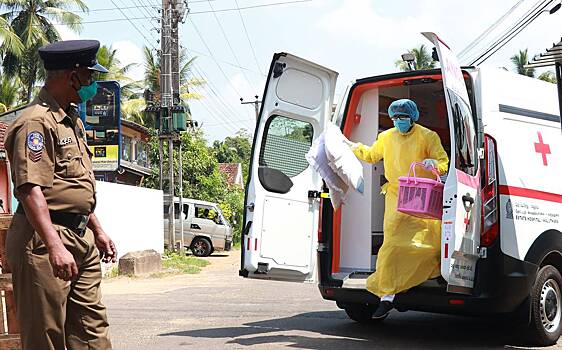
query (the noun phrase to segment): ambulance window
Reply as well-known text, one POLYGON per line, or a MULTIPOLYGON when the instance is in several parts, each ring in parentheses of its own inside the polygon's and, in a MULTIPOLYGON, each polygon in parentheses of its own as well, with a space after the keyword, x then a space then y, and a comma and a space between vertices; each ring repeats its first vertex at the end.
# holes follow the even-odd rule
POLYGON ((307 169, 309 165, 305 157, 311 146, 313 137, 313 126, 309 123, 281 116, 274 115, 267 122, 264 134, 264 139, 262 143, 258 165, 278 170, 290 177, 294 177, 307 169))
POLYGON ((476 134, 470 109, 466 103, 460 98, 450 91, 449 92, 453 109, 453 118, 455 134, 456 154, 456 168, 457 168, 470 175, 475 175, 477 168, 477 149, 476 134))

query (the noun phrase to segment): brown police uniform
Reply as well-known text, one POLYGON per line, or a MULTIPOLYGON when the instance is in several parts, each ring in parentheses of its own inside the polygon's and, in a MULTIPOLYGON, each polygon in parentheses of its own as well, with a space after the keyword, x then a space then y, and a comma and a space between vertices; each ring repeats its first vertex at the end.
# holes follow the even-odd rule
POLYGON ((10 126, 5 139, 5 146, 9 157, 16 198, 19 186, 30 183, 41 187, 49 209, 54 226, 67 250, 74 256, 79 272, 75 280, 66 282, 55 277, 50 263, 48 252, 40 237, 28 220, 20 203, 7 235, 6 248, 8 261, 12 268, 15 300, 20 325, 23 348, 36 350, 49 349, 111 349, 106 310, 101 302, 100 283, 102 278, 99 252, 96 248, 92 231, 85 228, 85 220, 95 207, 95 181, 92 168, 90 151, 87 146, 84 127, 75 109, 64 111, 44 87, 37 97, 10 126))

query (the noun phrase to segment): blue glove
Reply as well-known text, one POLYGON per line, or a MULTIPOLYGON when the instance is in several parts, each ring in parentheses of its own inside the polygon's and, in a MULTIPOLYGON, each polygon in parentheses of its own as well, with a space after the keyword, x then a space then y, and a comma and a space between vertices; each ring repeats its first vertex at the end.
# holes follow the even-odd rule
POLYGON ((344 138, 343 142, 347 145, 349 146, 352 151, 359 147, 359 143, 356 143, 351 141, 344 137, 344 138))
POLYGON ((425 169, 429 170, 433 169, 437 169, 438 161, 434 159, 425 159, 423 162, 425 169))

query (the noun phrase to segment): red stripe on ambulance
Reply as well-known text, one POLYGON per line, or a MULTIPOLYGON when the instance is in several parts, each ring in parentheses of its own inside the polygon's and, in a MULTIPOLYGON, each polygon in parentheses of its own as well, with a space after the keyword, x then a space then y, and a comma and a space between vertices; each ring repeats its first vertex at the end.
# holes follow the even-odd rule
POLYGON ((503 185, 499 185, 499 190, 500 194, 513 196, 530 198, 559 203, 562 203, 562 195, 553 193, 535 190, 516 187, 503 185))

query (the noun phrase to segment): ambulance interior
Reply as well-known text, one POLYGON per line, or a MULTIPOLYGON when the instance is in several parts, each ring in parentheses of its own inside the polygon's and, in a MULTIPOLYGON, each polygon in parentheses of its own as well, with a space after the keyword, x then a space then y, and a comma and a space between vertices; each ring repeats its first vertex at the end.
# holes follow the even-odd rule
MULTIPOLYGON (((367 277, 376 269, 377 254, 383 242, 384 195, 380 194, 381 187, 386 181, 384 174, 383 161, 372 165, 363 162, 365 187, 364 195, 352 190, 348 194, 347 203, 334 213, 334 251, 332 265, 332 277, 343 281, 343 287, 364 289, 367 277)), ((416 102, 421 115, 418 123, 436 132, 439 136, 443 146, 450 158, 451 146, 448 119, 442 81, 440 79, 417 80, 420 84, 409 84, 403 81, 395 81, 383 83, 366 83, 353 91, 346 114, 344 132, 349 139, 370 146, 375 140, 378 133, 393 127, 393 124, 387 112, 389 106, 392 101, 403 98, 408 98, 416 102)))

